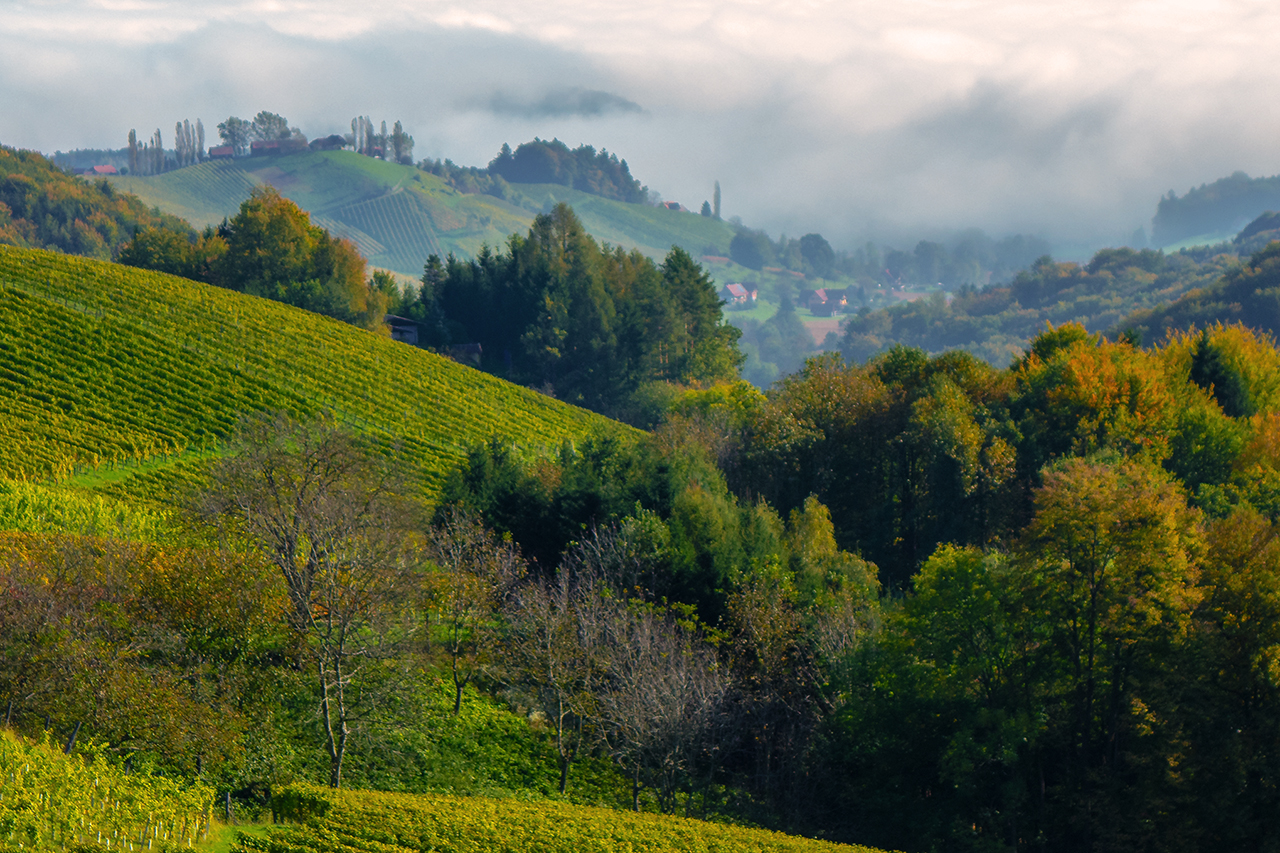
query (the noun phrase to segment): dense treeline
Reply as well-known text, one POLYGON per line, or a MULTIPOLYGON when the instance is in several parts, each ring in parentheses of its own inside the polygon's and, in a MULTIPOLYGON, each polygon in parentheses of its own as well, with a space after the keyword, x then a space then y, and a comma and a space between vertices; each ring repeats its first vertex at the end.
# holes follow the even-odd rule
POLYGON ((1230 252, 1165 254, 1159 251, 1121 248, 1100 250, 1088 264, 1053 262, 1047 255, 1016 275, 1008 285, 983 288, 963 287, 949 303, 942 294, 876 311, 864 311, 846 321, 838 348, 850 361, 863 361, 898 344, 917 347, 932 353, 958 348, 967 350, 996 365, 1007 365, 1046 324, 1079 323, 1090 331, 1106 331, 1118 326, 1129 313, 1174 300, 1196 287, 1204 287, 1227 271, 1236 257, 1230 252))
POLYGON ((737 330, 721 323, 720 302, 709 276, 685 251, 674 247, 660 266, 638 252, 597 245, 568 206, 561 203, 549 214, 538 215, 526 238, 513 234, 503 251, 482 250, 475 260, 431 257, 419 291, 397 305, 398 312, 420 323, 427 344, 442 348, 460 344, 480 344, 483 367, 516 382, 544 389, 561 399, 599 411, 622 414, 640 388, 652 382, 709 383, 734 378, 741 359, 736 350, 737 330))
POLYGON ((396 288, 384 276, 377 283, 365 279, 366 263, 352 242, 331 236, 326 230, 310 224, 310 216, 270 187, 255 189, 234 217, 194 237, 169 228, 152 228, 141 231, 118 255, 120 264, 161 271, 279 301, 370 329, 380 329, 396 288))
POLYGON ((93 183, 68 175, 39 153, 0 146, 0 237, 0 243, 24 247, 49 249, 105 260, 112 260, 139 229, 166 228, 184 234, 191 233, 190 226, 179 218, 150 210, 131 194, 117 193, 105 179, 93 183))
POLYGON ((505 142, 499 153, 488 165, 488 171, 512 183, 548 183, 559 184, 604 197, 632 203, 648 202, 648 191, 631 174, 625 161, 602 149, 598 153, 591 145, 582 145, 572 150, 557 139, 546 141, 535 138, 532 142, 520 144, 513 153, 505 142))

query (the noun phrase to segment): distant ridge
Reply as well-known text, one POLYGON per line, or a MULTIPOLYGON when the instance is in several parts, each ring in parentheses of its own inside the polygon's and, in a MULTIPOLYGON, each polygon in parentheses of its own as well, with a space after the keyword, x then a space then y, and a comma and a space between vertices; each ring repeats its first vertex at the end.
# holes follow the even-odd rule
POLYGON ((347 151, 330 151, 212 161, 147 177, 115 176, 111 183, 161 210, 185 218, 199 229, 233 215, 255 185, 270 184, 311 214, 314 222, 356 243, 372 265, 418 277, 429 254, 475 257, 482 245, 501 246, 511 233, 526 233, 535 216, 562 201, 571 204, 592 237, 660 259, 676 244, 696 257, 711 252, 725 256, 735 231, 731 225, 710 217, 606 198, 558 184, 514 184, 505 189, 506 197, 463 193, 431 173, 347 151))
POLYGON ((1231 175, 1190 190, 1180 198, 1172 191, 1160 201, 1152 223, 1152 244, 1157 247, 1172 246, 1194 238, 1203 238, 1204 243, 1212 243, 1231 236, 1265 211, 1280 209, 1280 176, 1251 178, 1241 170, 1231 175))

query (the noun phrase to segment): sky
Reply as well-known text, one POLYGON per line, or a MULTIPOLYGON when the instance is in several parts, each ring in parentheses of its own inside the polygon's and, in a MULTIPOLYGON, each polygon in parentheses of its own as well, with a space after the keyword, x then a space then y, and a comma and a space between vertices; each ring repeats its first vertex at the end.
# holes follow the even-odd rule
POLYGON ((416 140, 415 155, 483 166, 501 147, 538 137, 605 148, 627 160, 633 175, 666 198, 696 210, 720 180, 724 213, 776 235, 821 232, 839 249, 870 239, 903 243, 978 226, 991 234, 1028 233, 1045 236, 1064 254, 1123 243, 1150 221, 1159 198, 1242 170, 1253 176, 1280 174, 1279 2, 1228 2, 1010 2, 991 0, 801 0, 795 3, 754 0, 341 0, 228 0, 198 4, 173 0, 0 0, 0 144, 45 151, 123 146, 130 127, 146 139, 157 127, 170 144, 175 121, 201 118, 211 138, 224 118, 276 111, 311 137, 349 131, 352 116, 401 122, 416 140))

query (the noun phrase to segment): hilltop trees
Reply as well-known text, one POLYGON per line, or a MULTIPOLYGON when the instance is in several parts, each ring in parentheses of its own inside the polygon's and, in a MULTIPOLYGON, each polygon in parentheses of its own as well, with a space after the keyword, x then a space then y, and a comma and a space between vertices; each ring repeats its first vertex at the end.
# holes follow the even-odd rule
POLYGON ((413 150, 414 142, 413 137, 404 131, 401 121, 397 120, 394 125, 389 141, 389 153, 393 161, 405 165, 412 165, 413 150))
POLYGON ((287 119, 280 115, 263 110, 259 112, 251 122, 251 133, 254 139, 263 141, 289 138, 291 132, 287 119))
POLYGON ((231 146, 236 156, 242 156, 248 153, 253 130, 252 123, 234 116, 232 116, 217 126, 220 137, 225 145, 231 146))
POLYGON ((194 126, 187 120, 175 124, 175 152, 178 167, 193 165, 200 162, 205 158, 204 143, 204 127, 198 118, 194 126))
POLYGON ((535 138, 532 142, 520 144, 514 151, 504 143, 499 153, 488 165, 488 172, 512 183, 549 183, 560 184, 604 197, 632 203, 648 202, 648 190, 632 177, 626 162, 604 150, 597 152, 592 146, 584 145, 572 150, 557 139, 546 141, 535 138))

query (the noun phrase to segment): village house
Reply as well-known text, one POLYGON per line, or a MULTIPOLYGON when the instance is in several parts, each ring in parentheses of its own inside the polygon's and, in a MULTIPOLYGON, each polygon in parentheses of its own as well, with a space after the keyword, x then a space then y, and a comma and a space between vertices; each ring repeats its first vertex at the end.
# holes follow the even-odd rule
POLYGON ((725 303, 731 306, 737 307, 754 306, 757 301, 758 291, 754 289, 748 290, 742 283, 729 283, 721 291, 720 296, 725 303))
POLYGON ((814 314, 820 316, 833 316, 846 312, 848 304, 847 289, 819 288, 801 290, 798 299, 798 304, 802 307, 808 308, 814 314))

